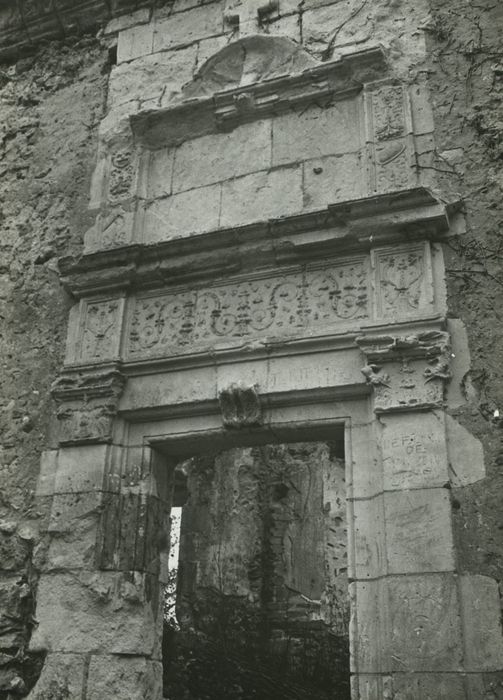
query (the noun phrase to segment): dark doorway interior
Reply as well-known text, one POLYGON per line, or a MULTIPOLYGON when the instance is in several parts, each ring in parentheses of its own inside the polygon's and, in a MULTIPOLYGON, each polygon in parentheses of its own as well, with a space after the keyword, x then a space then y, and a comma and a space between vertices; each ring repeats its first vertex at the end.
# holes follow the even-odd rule
POLYGON ((346 496, 343 440, 277 443, 204 452, 179 462, 175 471, 174 506, 183 506, 179 543, 179 557, 176 588, 176 620, 165 625, 164 654, 164 696, 173 700, 276 700, 297 698, 301 700, 349 700, 349 601, 348 597, 346 496))

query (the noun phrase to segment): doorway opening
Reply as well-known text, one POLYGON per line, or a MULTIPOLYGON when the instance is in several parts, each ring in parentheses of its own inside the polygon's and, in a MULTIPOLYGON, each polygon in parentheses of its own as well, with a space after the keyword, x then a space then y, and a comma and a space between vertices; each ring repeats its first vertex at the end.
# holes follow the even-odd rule
POLYGON ((180 454, 173 469, 172 562, 179 552, 170 587, 170 617, 165 621, 164 656, 164 695, 172 700, 315 700, 350 700, 349 646, 349 606, 347 564, 348 549, 343 425, 319 435, 298 431, 287 440, 243 440, 243 444, 202 445, 190 456, 180 454), (180 525, 176 533, 176 518, 181 512, 180 525))

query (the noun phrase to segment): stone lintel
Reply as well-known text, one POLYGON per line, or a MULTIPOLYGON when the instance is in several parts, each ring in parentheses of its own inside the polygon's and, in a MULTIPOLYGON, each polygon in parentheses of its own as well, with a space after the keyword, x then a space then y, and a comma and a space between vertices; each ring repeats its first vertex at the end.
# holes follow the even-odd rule
POLYGON ((129 288, 146 289, 192 282, 214 276, 224 276, 280 264, 304 263, 307 258, 367 251, 373 246, 429 238, 434 239, 446 232, 448 228, 446 209, 426 188, 415 188, 409 191, 390 193, 346 202, 313 212, 239 227, 225 228, 182 239, 176 239, 153 245, 129 245, 87 254, 77 259, 70 257, 60 259, 59 266, 62 283, 70 293, 77 297, 129 288))
POLYGON ((278 114, 314 101, 340 99, 351 97, 361 91, 364 83, 382 76, 387 68, 383 51, 379 46, 348 55, 340 59, 308 68, 297 74, 275 77, 253 84, 217 92, 212 96, 189 96, 183 103, 167 109, 140 112, 130 117, 133 131, 143 144, 152 148, 177 145, 186 140, 234 127, 241 123, 278 114))

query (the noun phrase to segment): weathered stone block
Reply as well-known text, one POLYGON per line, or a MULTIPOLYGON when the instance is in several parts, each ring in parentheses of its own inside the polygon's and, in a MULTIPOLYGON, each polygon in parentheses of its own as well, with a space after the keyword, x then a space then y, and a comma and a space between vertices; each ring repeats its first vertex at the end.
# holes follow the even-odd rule
POLYGON ((94 562, 97 527, 103 503, 103 493, 99 491, 85 493, 76 493, 54 494, 47 530, 51 535, 48 560, 50 568, 80 568, 86 563, 94 562), (79 546, 75 549, 77 542, 79 546))
POLYGON ((143 190, 139 195, 151 199, 162 197, 166 197, 172 193, 172 184, 174 157, 174 149, 163 149, 156 151, 152 151, 146 160, 145 173, 143 179, 143 190))
POLYGON ((416 135, 432 133, 435 127, 433 117, 431 98, 429 91, 425 84, 415 84, 413 88, 410 92, 411 98, 411 109, 414 132, 416 135))
POLYGON ((133 26, 137 26, 148 23, 150 18, 150 8, 144 7, 134 12, 116 17, 107 24, 104 30, 105 35, 111 34, 128 29, 133 26))
POLYGON ((338 156, 329 156, 304 163, 304 207, 308 209, 323 209, 332 203, 354 199, 364 196, 364 179, 361 154, 354 153, 338 156))
POLYGON ((83 447, 68 447, 60 448, 57 461, 57 470, 55 478, 54 493, 67 494, 102 490, 105 486, 104 481, 107 464, 108 452, 108 445, 87 445, 83 447))
POLYGON ((385 629, 381 629, 387 610, 386 593, 383 580, 379 579, 372 581, 349 583, 349 590, 351 605, 350 641, 351 645, 351 671, 360 673, 381 673, 381 659, 386 641, 385 629))
POLYGON ((119 64, 123 62, 132 60, 139 57, 152 53, 152 49, 154 38, 154 25, 151 23, 147 24, 134 26, 119 33, 117 52, 117 61, 119 64))
POLYGON ((87 689, 86 700, 102 700, 107 697, 112 698, 119 698, 123 700, 162 700, 162 664, 142 657, 134 657, 122 658, 110 655, 102 656, 92 656, 90 662, 87 689))
MULTIPOLYGON (((303 356, 290 356, 287 361, 283 358, 271 358, 268 363, 267 380, 265 386, 260 386, 264 392, 289 392, 294 385, 297 389, 338 387, 347 385, 362 384, 357 372, 357 359, 352 351, 341 351, 337 356, 337 362, 334 362, 334 355, 330 353, 318 353, 307 361, 303 356)), ((239 376, 239 369, 235 367, 234 374, 239 376)))
MULTIPOLYGON (((397 700, 426 700, 430 698, 437 700, 469 700, 472 696, 466 694, 465 687, 465 676, 461 673, 437 673, 425 674, 421 673, 407 674, 398 674, 398 673, 389 678, 389 690, 394 694, 390 696, 397 700)), ((372 700, 369 696, 368 700, 372 700)))
POLYGON ((356 499, 372 497, 383 491, 383 481, 381 464, 378 452, 375 448, 375 442, 374 429, 371 423, 366 421, 362 423, 351 421, 351 439, 350 454, 346 458, 351 461, 350 476, 350 482, 348 486, 348 496, 356 499))
POLYGON ((154 52, 162 51, 193 42, 211 36, 215 36, 223 33, 223 10, 221 1, 207 6, 193 8, 186 13, 176 14, 155 23, 155 28, 153 48, 154 52))
POLYGON ((82 697, 84 686, 86 658, 82 655, 72 654, 49 653, 45 660, 41 675, 35 687, 28 696, 29 700, 59 700, 82 697))
POLYGON ((501 623, 501 612, 499 590, 497 581, 487 576, 472 574, 465 574, 460 576, 460 595, 462 606, 462 620, 464 640, 464 666, 467 671, 473 672, 502 670, 503 666, 503 639, 501 623))
POLYGON ((300 113, 292 112, 275 119, 273 123, 273 142, 272 161, 274 166, 306 160, 330 155, 350 153, 356 151, 360 148, 360 137, 358 107, 356 101, 342 101, 324 109, 317 107, 310 107, 300 113))
POLYGON ((482 444, 475 436, 470 433, 453 417, 446 415, 446 424, 450 479, 453 487, 461 487, 478 481, 484 478, 486 474, 484 459, 484 452, 482 444))
POLYGON ((374 578, 386 574, 386 558, 384 532, 384 521, 385 517, 383 499, 382 495, 370 499, 351 501, 348 507, 353 516, 354 555, 354 571, 350 573, 350 577, 359 579, 374 578))
POLYGON ((209 231, 218 227, 218 223, 220 207, 220 185, 218 184, 173 195, 165 199, 158 200, 145 207, 143 228, 144 242, 148 244, 166 241, 171 239, 209 231))
POLYGON ((402 492, 384 493, 384 501, 386 532, 386 548, 388 569, 388 573, 406 573, 452 571, 455 567, 453 540, 451 521, 451 509, 449 492, 444 488, 417 490, 402 492))
POLYGON ((449 480, 447 460, 447 451, 444 420, 443 413, 429 411, 418 413, 407 413, 395 415, 382 415, 379 420, 382 426, 381 445, 384 482, 384 489, 388 491, 414 488, 444 486, 449 480))
POLYGON ((42 574, 38 587, 36 617, 39 623, 31 638, 30 646, 34 650, 42 650, 72 652, 98 652, 151 655, 156 647, 159 633, 157 614, 158 603, 157 596, 150 598, 155 588, 143 575, 136 573, 121 573, 94 571, 82 571, 74 573, 42 574))
POLYGON ((193 45, 189 47, 175 51, 144 56, 128 63, 122 63, 112 69, 109 82, 108 105, 112 109, 119 105, 135 100, 144 101, 154 98, 160 99, 164 95, 164 106, 180 94, 183 84, 189 81, 196 66, 197 46, 193 45))
POLYGON ((242 125, 228 133, 207 135, 184 143, 176 150, 173 180, 173 191, 187 190, 215 182, 231 179, 248 173, 268 169, 271 163, 271 121, 265 120, 242 125))
POLYGON ((123 410, 136 409, 140 407, 172 405, 216 399, 217 389, 216 378, 214 373, 209 374, 206 369, 196 369, 183 372, 175 372, 139 377, 128 382, 122 401, 123 410))
MULTIPOLYGON (((286 11, 282 6, 281 10, 282 16, 269 24, 271 33, 288 37, 300 44, 302 39, 301 34, 301 23, 299 14, 296 13, 285 16, 286 11)), ((295 10, 299 7, 298 1, 295 10)))
POLYGON ((410 672, 441 672, 461 670, 463 652, 456 577, 451 574, 431 574, 420 576, 405 576, 386 579, 386 585, 388 593, 386 606, 381 617, 387 618, 389 635, 383 670, 410 672))
POLYGON ((295 167, 251 174, 222 184, 222 202, 220 223, 221 227, 230 227, 273 218, 278 218, 299 212, 302 208, 302 172, 300 167, 295 167))

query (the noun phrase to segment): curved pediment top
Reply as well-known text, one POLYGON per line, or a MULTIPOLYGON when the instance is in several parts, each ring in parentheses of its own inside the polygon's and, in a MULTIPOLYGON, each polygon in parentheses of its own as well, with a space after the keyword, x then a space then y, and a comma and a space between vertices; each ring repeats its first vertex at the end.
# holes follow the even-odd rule
POLYGON ((228 45, 207 60, 196 74, 194 78, 182 91, 185 98, 210 96, 222 91, 230 90, 286 75, 293 75, 317 66, 318 62, 296 42, 284 36, 252 35, 240 39, 228 45))

